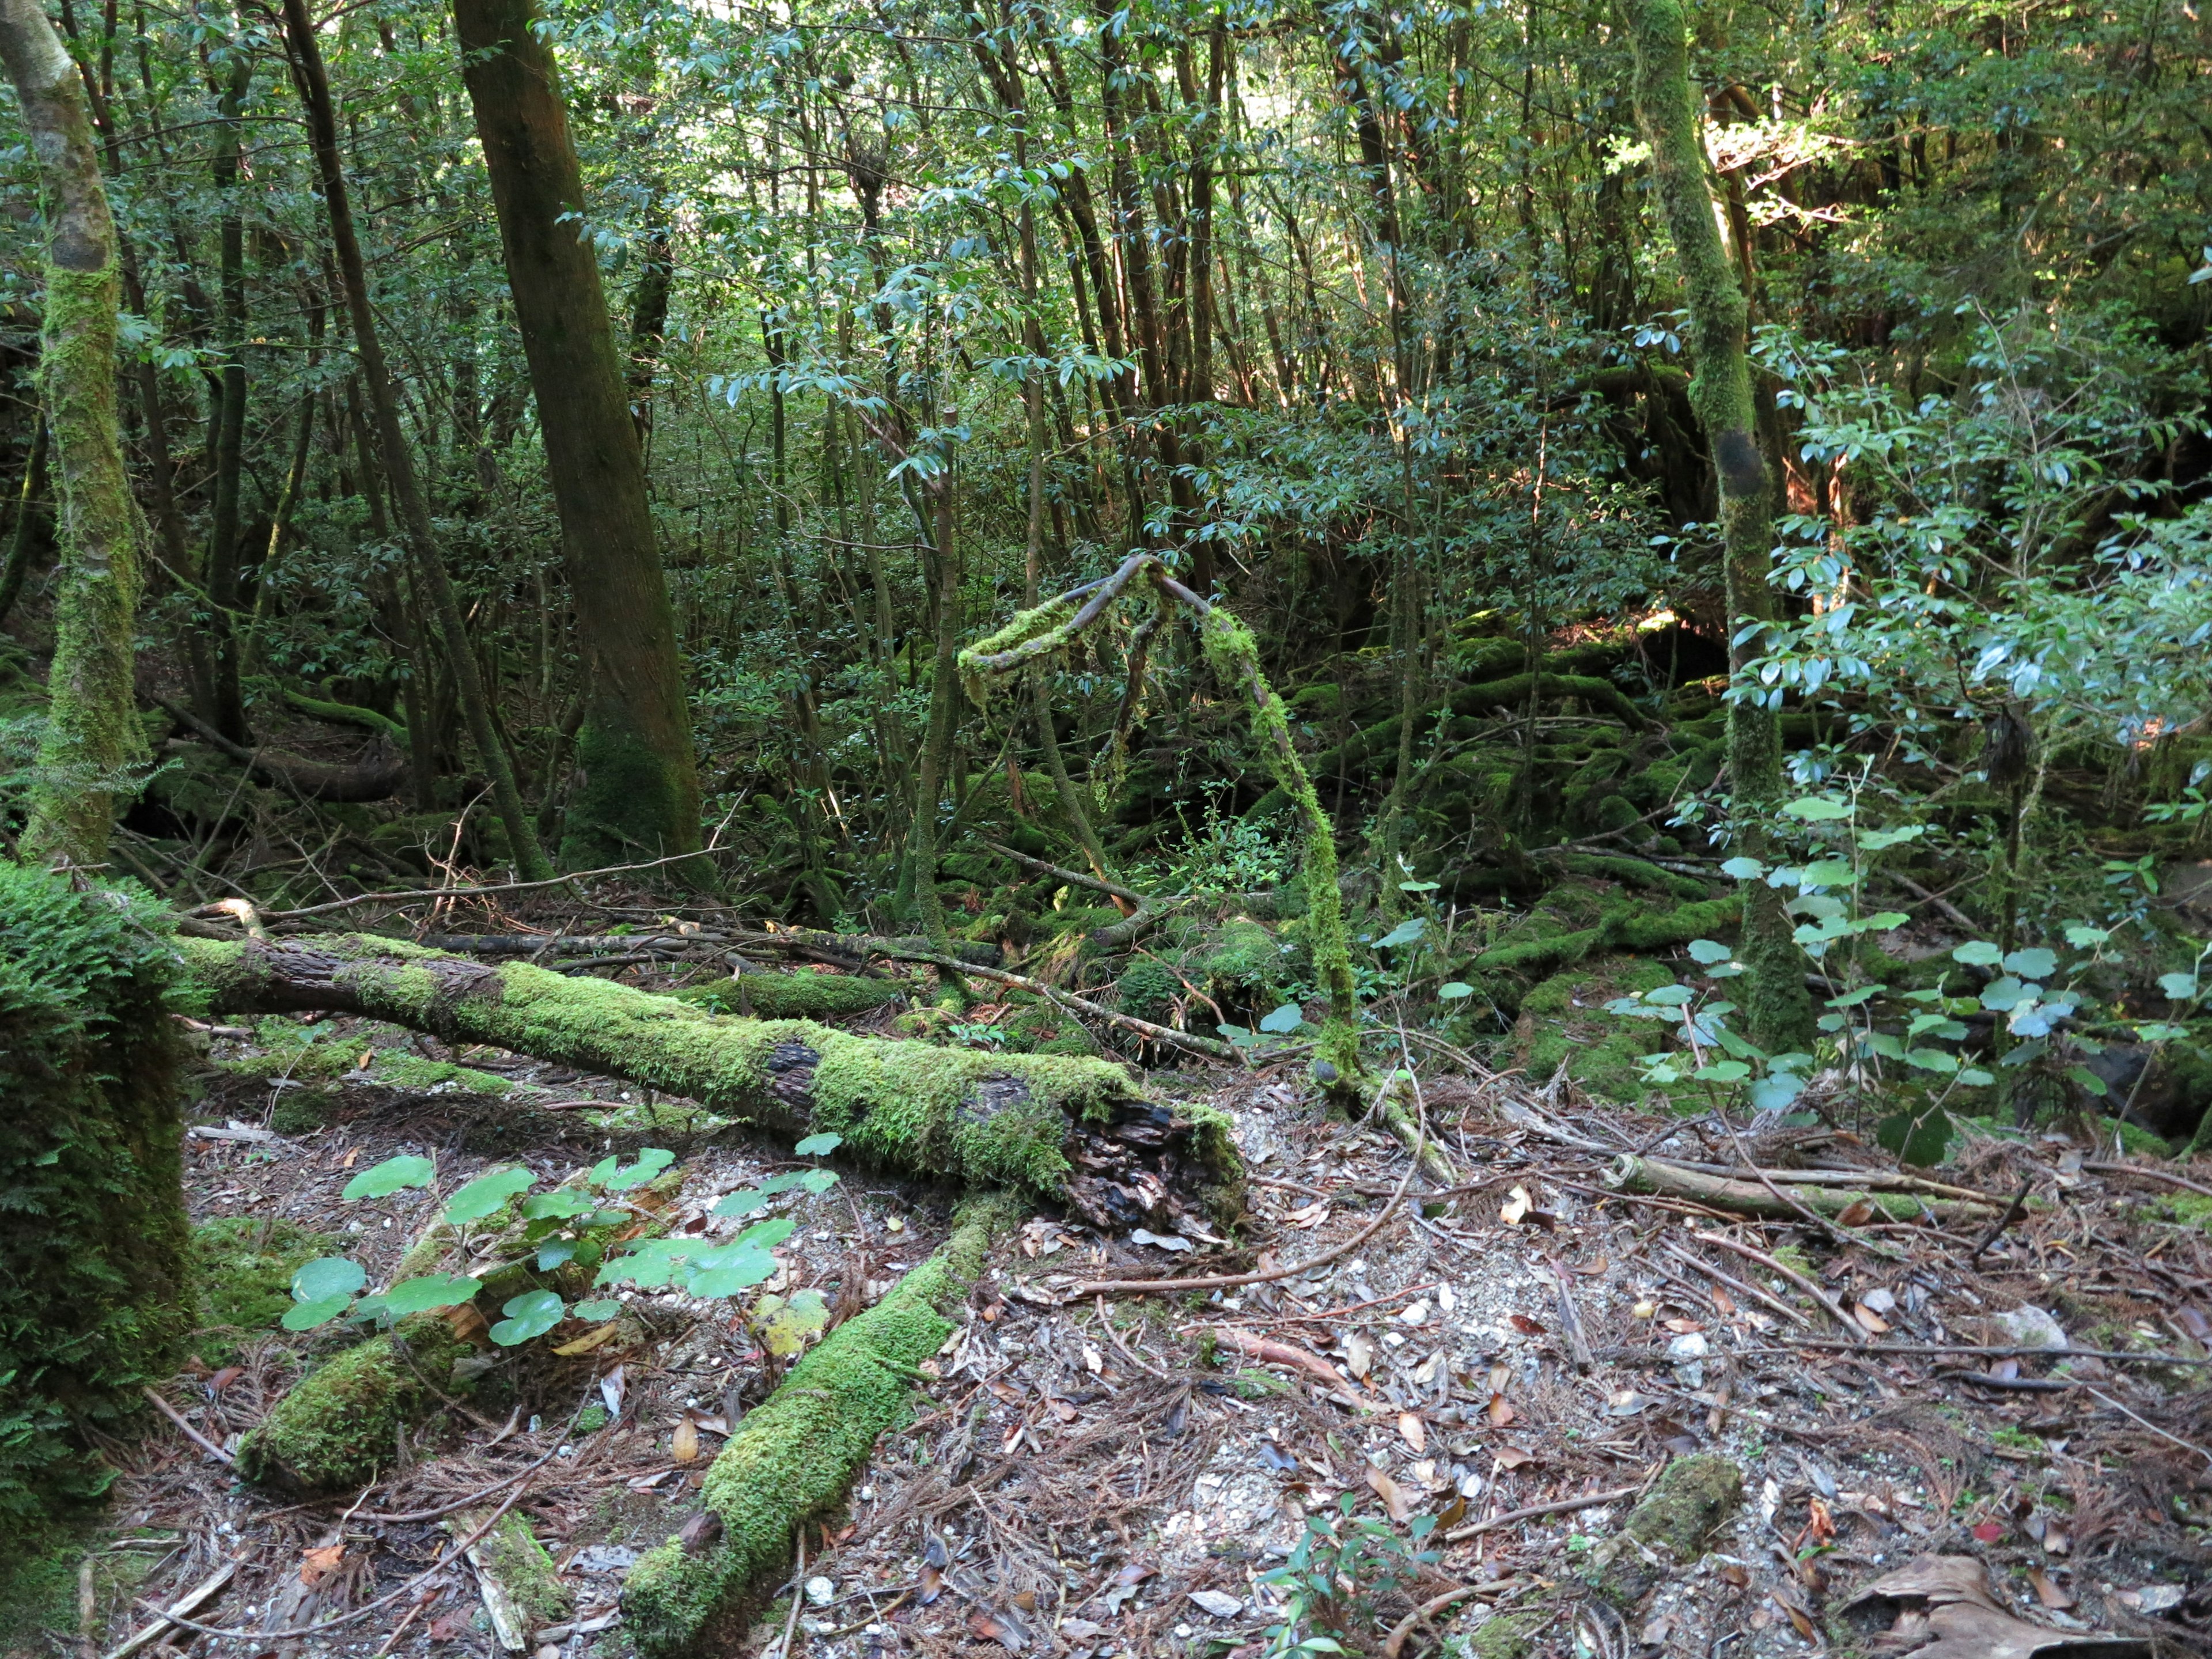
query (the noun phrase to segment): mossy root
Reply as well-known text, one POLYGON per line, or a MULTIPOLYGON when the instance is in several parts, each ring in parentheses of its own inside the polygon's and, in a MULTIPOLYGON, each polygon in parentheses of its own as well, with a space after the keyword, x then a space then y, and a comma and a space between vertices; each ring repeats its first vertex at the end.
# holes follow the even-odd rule
POLYGON ((796 1367, 765 1403, 745 1417, 708 1470, 703 1492, 706 1509, 721 1522, 720 1532, 702 1547, 673 1538, 641 1559, 629 1576, 623 1600, 626 1627, 644 1659, 684 1659, 687 1656, 735 1651, 758 1596, 789 1562, 795 1529, 838 1504, 880 1436, 906 1413, 914 1370, 937 1350, 953 1327, 945 1315, 979 1276, 993 1236, 1015 1218, 1014 1207, 1001 1200, 976 1202, 963 1211, 947 1244, 906 1276, 877 1305, 839 1327, 796 1367))

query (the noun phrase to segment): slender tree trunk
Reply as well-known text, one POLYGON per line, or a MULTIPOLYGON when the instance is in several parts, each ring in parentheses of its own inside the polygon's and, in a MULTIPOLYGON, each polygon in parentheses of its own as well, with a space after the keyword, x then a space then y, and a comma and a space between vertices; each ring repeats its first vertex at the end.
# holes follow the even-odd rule
POLYGON ((552 54, 534 32, 532 0, 454 0, 467 85, 494 191, 511 291, 537 397, 553 493, 562 526, 564 557, 587 668, 586 704, 562 856, 571 864, 604 864, 700 848, 700 791, 678 637, 648 502, 641 451, 594 255, 566 218, 584 207, 580 175, 552 54))
POLYGON ((510 757, 499 740, 490 712, 489 693, 469 645, 462 605, 445 566, 401 422, 398 403, 371 307, 365 264, 355 228, 338 143, 335 106, 306 0, 285 0, 285 24, 295 79, 307 112, 340 277, 361 365, 361 379, 371 408, 386 484, 394 499, 416 577, 423 583, 442 631, 459 701, 491 785, 495 811, 508 837, 511 855, 526 878, 540 879, 551 873, 518 788, 510 757))
MULTIPOLYGON (((1676 0, 1634 0, 1635 99, 1638 118, 1651 148, 1651 168, 1683 274, 1697 372, 1690 393, 1718 470, 1731 665, 1739 675, 1759 648, 1760 625, 1774 615, 1770 572, 1773 501, 1769 461, 1759 447, 1747 341, 1747 301, 1732 271, 1717 224, 1699 127, 1700 106, 1689 82, 1685 16, 1676 0)), ((1756 881, 1746 883, 1741 956, 1749 971, 1743 999, 1751 1040, 1770 1050, 1802 1048, 1812 1036, 1811 1006, 1803 981, 1804 963, 1778 890, 1756 881)), ((1726 748, 1739 839, 1753 857, 1765 850, 1765 819, 1783 793, 1778 715, 1739 679, 1738 689, 1753 693, 1729 707, 1726 748)))
POLYGON ((217 110, 222 124, 213 166, 214 184, 224 207, 219 228, 222 366, 213 420, 214 498, 204 572, 210 607, 212 678, 205 717, 233 743, 250 743, 240 687, 240 503, 247 385, 242 356, 247 325, 243 228, 239 206, 240 148, 238 118, 251 78, 251 64, 241 44, 233 44, 235 57, 217 110))
POLYGON ((60 483, 62 562, 55 609, 55 642, 49 678, 50 707, 21 849, 26 857, 96 864, 104 859, 118 803, 132 791, 127 774, 148 752, 134 707, 133 621, 142 580, 143 521, 131 493, 120 444, 115 379, 119 288, 118 243, 98 169, 92 131, 74 64, 36 0, 0 0, 0 51, 40 167, 48 235, 40 369, 60 483))
MULTIPOLYGON (((939 951, 951 951, 946 920, 938 890, 938 817, 952 750, 958 711, 957 647, 961 628, 958 550, 954 532, 953 477, 949 457, 932 487, 937 545, 933 562, 936 579, 936 648, 928 718, 920 758, 911 843, 911 870, 918 912, 927 934, 939 951)), ((943 423, 950 425, 956 417, 947 414, 943 423)))
POLYGON ((11 531, 4 566, 0 566, 0 625, 3 625, 20 596, 33 554, 45 538, 45 501, 47 491, 51 446, 51 426, 42 409, 37 412, 31 451, 27 461, 16 517, 11 531))

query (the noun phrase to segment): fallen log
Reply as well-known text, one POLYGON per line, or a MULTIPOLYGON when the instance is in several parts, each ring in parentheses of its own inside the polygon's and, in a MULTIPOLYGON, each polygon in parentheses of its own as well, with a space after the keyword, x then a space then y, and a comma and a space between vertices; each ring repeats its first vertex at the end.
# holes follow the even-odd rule
MULTIPOLYGON (((1758 1180, 1741 1180, 1624 1153, 1605 1176, 1606 1185, 1616 1191, 1686 1200, 1734 1214, 1767 1219, 1802 1220, 1802 1216, 1758 1180)), ((2002 1207, 2001 1201, 1931 1197, 1910 1187, 1899 1190, 1875 1177, 1856 1186, 1796 1183, 1789 1170, 1772 1170, 1768 1176, 1807 1210, 1832 1218, 1863 1201, 1882 1219, 1915 1222, 1927 1212, 1944 1222, 1986 1220, 2002 1207)))
POLYGON ((913 1376, 954 1328, 946 1316, 980 1276, 992 1237, 1017 1218, 1004 1200, 987 1200, 963 1210, 950 1241, 870 1309, 840 1326, 797 1365, 767 1401, 746 1415, 709 1468, 702 1492, 706 1524, 697 1520, 637 1562, 627 1578, 623 1601, 625 1629, 645 1659, 738 1652, 748 1617, 790 1561, 796 1531, 837 1505, 880 1437, 905 1416, 913 1376))
POLYGON ((264 748, 250 748, 234 742, 184 707, 157 698, 157 705, 207 744, 244 767, 255 781, 306 801, 353 803, 386 799, 398 792, 407 777, 407 762, 383 742, 377 743, 370 758, 345 767, 317 762, 264 748))
POLYGON ((1244 1175, 1224 1117, 1204 1106, 1158 1104, 1144 1097, 1127 1068, 1089 1057, 995 1054, 853 1034, 804 1021, 735 1018, 603 980, 569 977, 520 962, 494 965, 372 935, 338 935, 236 942, 179 938, 186 976, 176 1005, 185 1013, 339 1012, 388 1022, 458 1043, 480 1043, 627 1079, 790 1139, 834 1132, 854 1157, 890 1170, 974 1187, 1003 1187, 1064 1204, 1079 1219, 1111 1231, 1202 1216, 1224 1224, 1241 1212, 1244 1175))

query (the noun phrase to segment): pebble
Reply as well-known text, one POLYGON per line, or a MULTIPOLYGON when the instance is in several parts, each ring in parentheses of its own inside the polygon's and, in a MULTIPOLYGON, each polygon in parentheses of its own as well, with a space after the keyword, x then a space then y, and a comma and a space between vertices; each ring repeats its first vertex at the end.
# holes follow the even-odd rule
POLYGON ((818 1576, 808 1579, 805 1586, 805 1592, 809 1603, 816 1607, 827 1607, 835 1598, 836 1588, 833 1581, 830 1577, 818 1576))

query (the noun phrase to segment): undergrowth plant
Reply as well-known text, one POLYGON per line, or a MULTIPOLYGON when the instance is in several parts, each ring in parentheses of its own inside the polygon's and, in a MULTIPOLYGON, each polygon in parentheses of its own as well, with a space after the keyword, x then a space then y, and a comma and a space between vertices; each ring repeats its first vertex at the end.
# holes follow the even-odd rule
MULTIPOLYGON (((651 1212, 628 1196, 657 1179, 675 1160, 667 1149, 647 1148, 629 1164, 608 1156, 586 1172, 581 1182, 532 1193, 538 1177, 522 1167, 495 1171, 464 1183, 449 1197, 436 1224, 451 1228, 465 1247, 471 1228, 490 1220, 520 1245, 536 1275, 589 1272, 593 1291, 625 1285, 641 1290, 675 1289, 705 1301, 733 1297, 772 1277, 777 1267, 772 1252, 797 1226, 789 1214, 769 1217, 721 1243, 695 1237, 635 1237, 651 1212)), ((415 1276, 367 1296, 368 1271, 352 1257, 332 1255, 306 1262, 292 1279, 294 1305, 281 1320, 286 1329, 306 1332, 338 1321, 387 1327, 407 1316, 471 1304, 485 1286, 480 1277, 442 1273, 415 1276)), ((620 1300, 598 1293, 571 1302, 542 1282, 507 1298, 489 1334, 495 1344, 513 1347, 551 1330, 566 1318, 605 1321, 623 1311, 620 1300)), ((836 1171, 817 1167, 780 1174, 718 1201, 710 1213, 725 1218, 751 1215, 790 1192, 821 1194, 840 1179, 836 1171)), ((435 1165, 427 1158, 403 1154, 356 1175, 342 1193, 350 1201, 384 1198, 410 1188, 428 1188, 435 1179, 435 1165)), ((819 1293, 802 1293, 789 1304, 757 1310, 781 1339, 821 1328, 819 1293)), ((824 1157, 842 1142, 833 1133, 810 1136, 794 1148, 800 1156, 824 1157)))
POLYGON ((1278 1617, 1262 1633, 1267 1659, 1346 1651, 1338 1636, 1352 1637, 1380 1595, 1413 1581, 1420 1567, 1440 1559, 1440 1552, 1419 1547, 1436 1526, 1435 1516, 1416 1516, 1407 1526, 1411 1544, 1379 1520, 1355 1515, 1356 1498, 1350 1492, 1340 1495, 1337 1516, 1310 1515, 1283 1565, 1259 1576, 1258 1583, 1274 1588, 1281 1596, 1278 1617))

